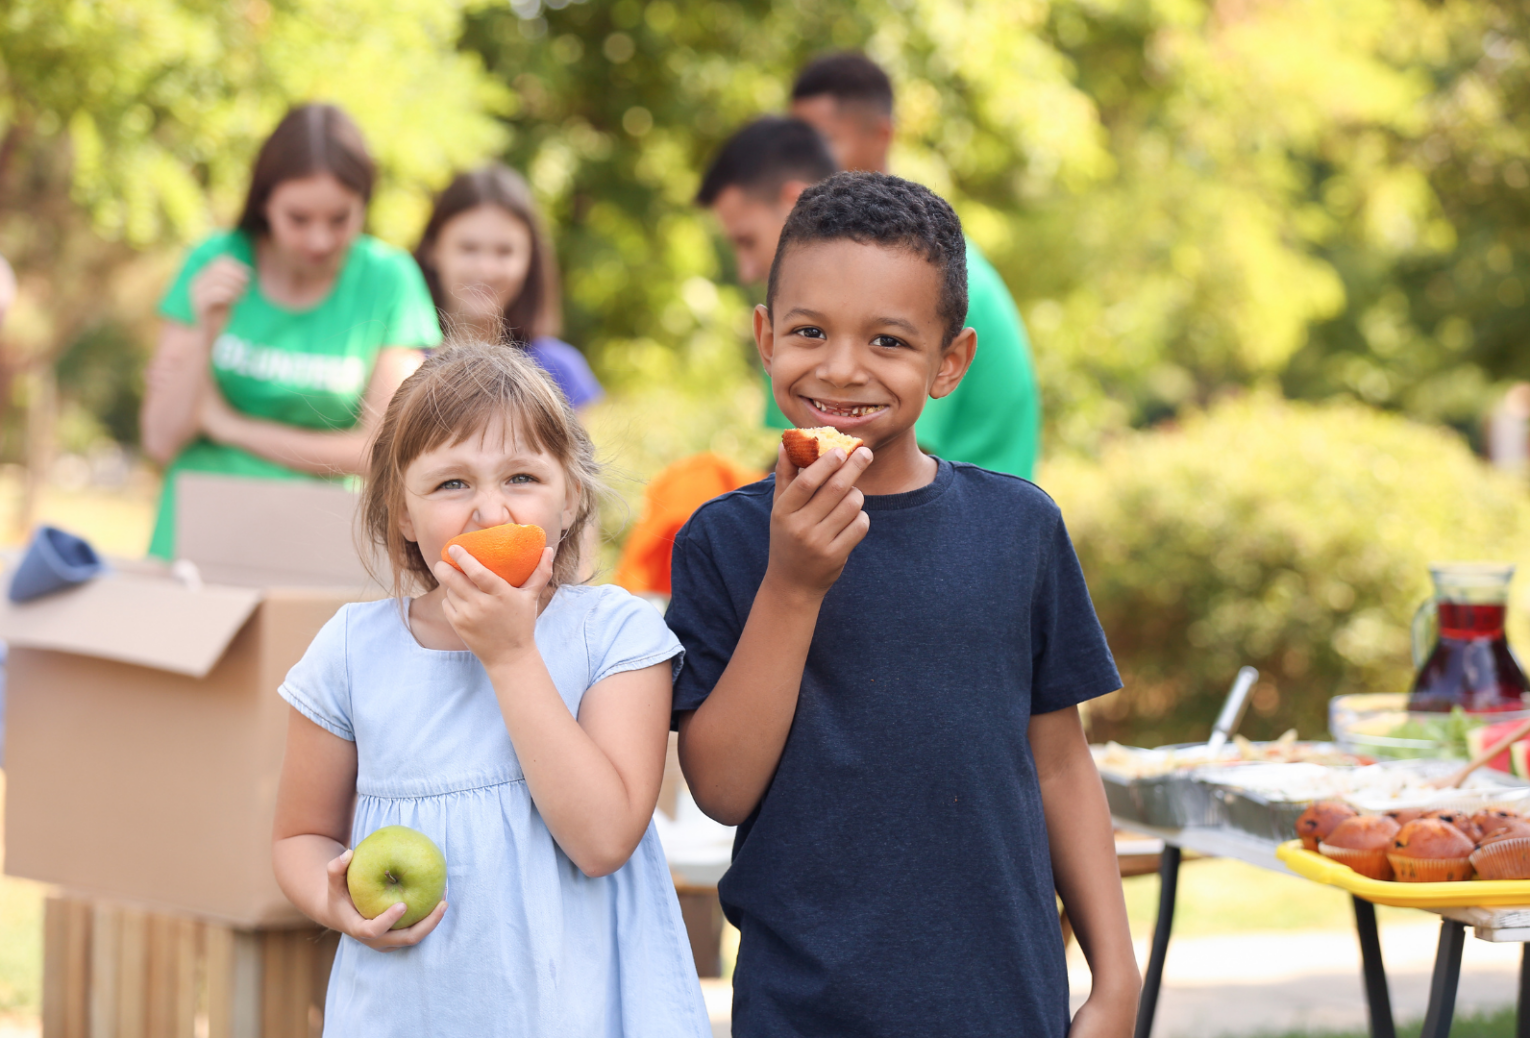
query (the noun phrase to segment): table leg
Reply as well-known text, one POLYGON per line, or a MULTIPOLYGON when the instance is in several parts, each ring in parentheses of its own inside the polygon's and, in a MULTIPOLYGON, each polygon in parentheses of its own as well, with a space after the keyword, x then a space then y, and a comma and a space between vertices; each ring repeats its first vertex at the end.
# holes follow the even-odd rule
POLYGON ((1441 929, 1434 969, 1431 981, 1429 1004, 1420 1038, 1448 1038, 1452 1023, 1465 939, 1465 924, 1448 918, 1442 920, 1441 929))
POLYGON ((1173 921, 1177 891, 1177 883, 1182 853, 1179 847, 1165 845, 1160 861, 1160 900, 1149 962, 1144 976, 1137 1017, 1134 1038, 1148 1038, 1152 1028, 1173 921))
POLYGON ((1356 927, 1362 958, 1362 970, 1372 1038, 1395 1038, 1395 1026, 1390 1003, 1389 990, 1380 945, 1374 904, 1352 895, 1356 927))
POLYGON ((1522 945, 1522 956, 1517 1003, 1516 1038, 1530 1038, 1530 943, 1522 945))

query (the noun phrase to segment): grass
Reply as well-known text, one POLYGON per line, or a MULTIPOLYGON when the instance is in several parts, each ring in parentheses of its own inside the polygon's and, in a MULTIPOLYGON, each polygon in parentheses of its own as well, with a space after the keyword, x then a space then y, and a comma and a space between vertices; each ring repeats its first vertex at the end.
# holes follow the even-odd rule
MULTIPOLYGON (((1309 930, 1353 930, 1353 908, 1350 896, 1339 889, 1272 872, 1230 859, 1188 860, 1181 869, 1174 927, 1176 937, 1250 932, 1309 930)), ((1135 937, 1144 938, 1151 936, 1157 914, 1159 881, 1155 874, 1124 880, 1129 920, 1135 937)), ((1377 906, 1378 923, 1421 921, 1425 916, 1415 910, 1377 906)))
MULTIPOLYGON (((1514 1038, 1516 1017, 1514 1008, 1508 1007, 1497 1011, 1483 1014, 1460 1013, 1454 1017, 1450 1031, 1451 1038, 1514 1038)), ((1369 1033, 1364 1031, 1322 1032, 1302 1031, 1264 1034, 1261 1038, 1369 1038, 1369 1033)), ((1422 1028, 1422 1020, 1398 1025, 1397 1032, 1399 1038, 1417 1038, 1422 1028)))

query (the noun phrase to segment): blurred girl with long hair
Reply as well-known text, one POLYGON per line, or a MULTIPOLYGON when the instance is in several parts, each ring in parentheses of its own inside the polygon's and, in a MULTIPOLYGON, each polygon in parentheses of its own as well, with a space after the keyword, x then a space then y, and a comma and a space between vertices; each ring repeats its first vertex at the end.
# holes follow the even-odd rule
POLYGON ((415 253, 444 327, 476 341, 500 342, 520 347, 553 378, 577 412, 604 395, 581 352, 561 339, 561 298, 555 253, 526 182, 517 172, 496 163, 459 175, 440 193, 415 253))

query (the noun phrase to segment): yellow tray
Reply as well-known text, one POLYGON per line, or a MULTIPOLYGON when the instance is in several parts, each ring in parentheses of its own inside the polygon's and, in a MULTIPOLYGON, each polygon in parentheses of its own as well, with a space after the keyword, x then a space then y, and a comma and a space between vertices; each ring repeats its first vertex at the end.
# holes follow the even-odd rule
POLYGON ((1375 880, 1358 874, 1349 867, 1303 848, 1300 840, 1293 840, 1278 846, 1277 857, 1299 875, 1313 881, 1338 887, 1373 903, 1398 907, 1421 908, 1504 907, 1530 905, 1530 880, 1474 880, 1459 882, 1407 883, 1375 880))

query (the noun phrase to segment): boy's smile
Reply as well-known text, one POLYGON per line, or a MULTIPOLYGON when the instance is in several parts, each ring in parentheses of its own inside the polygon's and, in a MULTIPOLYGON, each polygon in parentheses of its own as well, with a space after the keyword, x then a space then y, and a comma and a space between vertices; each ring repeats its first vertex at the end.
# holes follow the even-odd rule
POLYGON ((944 347, 945 324, 938 312, 942 283, 939 269, 913 250, 839 239, 793 245, 781 259, 771 311, 758 307, 754 319, 760 355, 771 377, 773 395, 786 417, 799 427, 830 426, 863 439, 877 457, 858 484, 866 493, 893 493, 916 488, 934 478, 934 464, 918 450, 913 428, 927 398, 945 396, 961 381, 975 350, 975 334, 968 328, 944 347))

